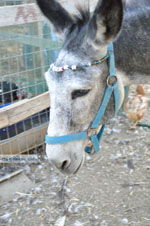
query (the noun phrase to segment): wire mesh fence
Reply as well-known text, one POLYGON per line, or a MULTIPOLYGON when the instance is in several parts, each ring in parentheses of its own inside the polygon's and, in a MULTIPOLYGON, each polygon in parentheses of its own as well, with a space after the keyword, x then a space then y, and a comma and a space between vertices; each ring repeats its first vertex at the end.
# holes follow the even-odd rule
MULTIPOLYGON (((16 1, 0 0, 0 11, 2 15, 2 21, 0 24, 0 155, 5 154, 16 154, 35 149, 44 142, 44 135, 46 132, 47 125, 49 118, 49 107, 39 107, 37 111, 35 106, 31 104, 36 101, 40 103, 39 98, 41 94, 47 92, 47 86, 44 77, 44 72, 46 71, 50 64, 57 56, 61 43, 50 29, 49 23, 41 18, 40 14, 33 1, 26 1, 16 0, 16 1), (19 119, 19 116, 24 113, 21 111, 29 111, 26 107, 30 104, 30 108, 34 109, 31 114, 23 115, 22 120, 19 119), (5 19, 5 14, 7 14, 10 9, 12 21, 5 19), (6 117, 9 115, 9 119, 6 120, 6 117), (27 100, 32 100, 29 104, 27 100), (13 121, 11 119, 14 112, 13 121), (8 124, 4 122, 9 120, 8 124), (33 98, 37 97, 37 101, 33 98)), ((48 98, 47 94, 41 98, 48 98)))

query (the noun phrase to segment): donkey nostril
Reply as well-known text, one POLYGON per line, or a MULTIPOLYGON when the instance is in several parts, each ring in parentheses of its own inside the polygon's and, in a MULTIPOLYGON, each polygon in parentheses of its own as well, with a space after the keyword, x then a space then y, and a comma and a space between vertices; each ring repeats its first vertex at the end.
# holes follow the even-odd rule
POLYGON ((62 164, 61 169, 63 170, 67 168, 69 164, 69 163, 66 159, 62 164))

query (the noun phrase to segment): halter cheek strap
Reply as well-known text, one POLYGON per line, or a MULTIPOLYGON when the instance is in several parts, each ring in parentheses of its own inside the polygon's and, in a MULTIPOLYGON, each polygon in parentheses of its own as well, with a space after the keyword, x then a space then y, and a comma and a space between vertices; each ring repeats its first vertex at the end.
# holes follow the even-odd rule
POLYGON ((107 53, 108 62, 109 74, 107 80, 107 86, 106 86, 102 101, 100 105, 99 109, 89 129, 85 131, 77 133, 60 136, 52 137, 46 136, 45 140, 46 144, 61 144, 74 141, 81 140, 90 139, 92 146, 89 146, 85 147, 85 151, 88 153, 92 153, 92 148, 93 146, 94 152, 96 152, 100 151, 100 146, 99 144, 103 134, 105 127, 103 124, 99 132, 97 132, 98 129, 101 121, 104 115, 110 100, 111 96, 114 95, 115 109, 115 114, 119 110, 120 100, 119 96, 118 83, 116 75, 115 63, 114 54, 113 44, 111 42, 108 47, 108 55, 107 53))

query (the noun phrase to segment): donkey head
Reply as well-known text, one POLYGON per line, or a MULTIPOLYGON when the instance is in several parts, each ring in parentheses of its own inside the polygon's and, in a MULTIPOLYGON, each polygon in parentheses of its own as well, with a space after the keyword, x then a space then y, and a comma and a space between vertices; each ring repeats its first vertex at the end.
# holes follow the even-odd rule
MULTIPOLYGON (((54 62, 55 67, 59 67, 75 65, 81 66, 86 65, 95 60, 97 60, 103 57, 107 54, 107 44, 115 39, 121 28, 123 13, 122 0, 99 0, 94 12, 91 16, 89 10, 85 10, 79 9, 80 15, 75 17, 71 16, 59 3, 54 0, 37 0, 38 5, 43 13, 52 23, 57 31, 63 35, 64 39, 64 44, 55 63, 54 62)), ((102 64, 89 67, 82 67, 78 70, 73 70, 69 69, 61 72, 51 71, 49 70, 45 75, 49 89, 51 102, 50 121, 48 129, 48 136, 60 136, 68 134, 75 133, 86 130, 96 114, 102 98, 106 83, 108 73, 107 62, 102 63, 102 64)), ((47 155, 51 162, 61 171, 68 174, 76 173, 84 161, 84 148, 87 142, 82 140, 63 144, 47 145, 46 150, 47 155)), ((107 109, 105 116, 108 117, 110 111, 107 109)))

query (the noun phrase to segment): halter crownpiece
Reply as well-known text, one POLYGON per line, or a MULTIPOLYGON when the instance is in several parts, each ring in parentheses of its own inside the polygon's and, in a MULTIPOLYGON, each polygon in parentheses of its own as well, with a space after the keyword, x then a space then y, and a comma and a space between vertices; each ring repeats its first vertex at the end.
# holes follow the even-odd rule
POLYGON ((115 61, 114 54, 113 45, 111 42, 108 47, 107 55, 100 59, 100 60, 92 62, 91 65, 75 66, 76 65, 60 67, 55 67, 53 63, 53 65, 51 65, 51 70, 54 71, 58 72, 63 71, 69 69, 73 70, 77 70, 79 67, 81 68, 99 64, 101 63, 108 58, 108 64, 109 74, 107 78, 106 86, 104 94, 98 111, 94 119, 89 127, 86 131, 84 131, 77 133, 54 137, 46 136, 45 140, 46 144, 60 144, 74 141, 81 140, 89 139, 92 146, 86 146, 84 150, 88 153, 92 153, 92 147, 94 148, 94 152, 96 152, 100 151, 100 146, 99 144, 105 128, 105 125, 102 125, 101 129, 99 131, 99 126, 102 119, 104 115, 112 95, 113 93, 114 97, 115 107, 115 112, 116 114, 119 109, 120 102, 118 86, 118 81, 116 76, 115 61))
POLYGON ((72 66, 65 65, 61 67, 59 67, 55 66, 55 65, 54 63, 50 65, 50 70, 56 72, 62 72, 69 69, 75 71, 75 70, 79 70, 83 68, 88 67, 99 64, 103 63, 108 57, 108 55, 105 56, 99 60, 91 62, 90 62, 87 64, 79 66, 81 65, 70 65, 72 66))

